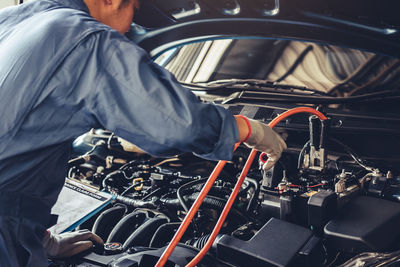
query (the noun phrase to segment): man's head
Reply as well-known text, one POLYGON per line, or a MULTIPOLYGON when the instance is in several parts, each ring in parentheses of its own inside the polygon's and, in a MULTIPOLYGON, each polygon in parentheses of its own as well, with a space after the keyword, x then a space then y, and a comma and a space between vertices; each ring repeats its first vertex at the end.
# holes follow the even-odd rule
POLYGON ((133 17, 135 9, 139 8, 139 0, 84 0, 85 4, 88 6, 91 16, 103 23, 115 29, 123 34, 128 31, 132 22, 133 17))

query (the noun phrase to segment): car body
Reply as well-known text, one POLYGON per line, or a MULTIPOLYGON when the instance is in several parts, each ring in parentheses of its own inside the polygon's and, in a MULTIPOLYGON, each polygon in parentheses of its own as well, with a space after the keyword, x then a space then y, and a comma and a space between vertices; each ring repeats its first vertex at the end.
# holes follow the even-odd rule
MULTIPOLYGON (((387 266, 399 260, 398 249, 400 213, 400 118, 398 106, 400 78, 400 19, 396 13, 396 1, 324 1, 310 0, 298 2, 286 0, 144 0, 127 37, 146 50, 157 63, 171 71, 183 85, 194 92, 202 101, 215 103, 239 114, 268 123, 285 111, 302 106, 316 108, 329 118, 325 123, 313 116, 297 114, 282 121, 275 128, 286 140, 288 148, 274 168, 268 171, 259 171, 258 162, 254 162, 231 212, 211 250, 198 266, 350 266, 357 261, 374 265, 387 266), (361 254, 368 252, 382 254, 361 254)), ((154 266, 187 212, 186 206, 195 200, 202 185, 215 164, 187 154, 167 159, 158 159, 142 153, 130 144, 106 131, 94 130, 74 141, 76 157, 91 155, 91 160, 83 163, 71 160, 70 178, 113 193, 119 203, 107 208, 84 224, 109 242, 123 242, 123 253, 110 256, 93 253, 75 258, 77 266, 103 266, 154 266)), ((249 152, 248 147, 240 146, 212 190, 167 264, 186 265, 204 246, 249 152)))

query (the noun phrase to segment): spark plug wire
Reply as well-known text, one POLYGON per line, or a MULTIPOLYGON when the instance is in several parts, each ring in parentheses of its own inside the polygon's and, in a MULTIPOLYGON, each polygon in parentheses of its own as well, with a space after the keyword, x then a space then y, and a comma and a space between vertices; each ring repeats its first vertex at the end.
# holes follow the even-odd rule
MULTIPOLYGON (((210 177, 204 186, 199 195, 182 222, 178 230, 155 266, 160 267, 164 266, 170 256, 186 230, 199 208, 202 202, 213 185, 215 180, 225 165, 227 161, 219 161, 219 162, 211 174, 210 177)), ((201 250, 185 267, 193 267, 200 262, 210 249, 216 238, 233 204, 255 157, 258 152, 254 149, 252 149, 238 180, 221 214, 206 244, 201 250)), ((314 109, 309 107, 299 107, 297 108, 291 109, 281 114, 271 121, 268 125, 272 128, 276 126, 280 121, 294 114, 301 113, 310 113, 316 115, 321 120, 327 120, 326 116, 314 109)), ((239 143, 235 145, 235 151, 239 144, 239 143)))

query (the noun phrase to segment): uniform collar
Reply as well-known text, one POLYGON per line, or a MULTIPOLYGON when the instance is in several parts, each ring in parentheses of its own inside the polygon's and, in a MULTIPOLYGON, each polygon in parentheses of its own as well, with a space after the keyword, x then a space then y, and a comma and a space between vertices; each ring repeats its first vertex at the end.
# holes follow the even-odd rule
POLYGON ((81 10, 87 13, 89 13, 89 10, 87 6, 84 2, 83 0, 52 0, 60 5, 64 7, 73 8, 71 9, 81 10))

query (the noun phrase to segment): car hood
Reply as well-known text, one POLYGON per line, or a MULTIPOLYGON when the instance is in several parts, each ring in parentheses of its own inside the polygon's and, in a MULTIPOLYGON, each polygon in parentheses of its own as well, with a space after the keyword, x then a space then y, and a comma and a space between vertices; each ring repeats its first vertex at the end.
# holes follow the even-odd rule
MULTIPOLYGON (((158 63, 172 72, 181 82, 192 83, 204 83, 227 79, 256 79, 277 82, 281 84, 303 86, 323 93, 304 97, 287 91, 286 88, 266 88, 272 90, 267 92, 231 89, 222 85, 220 90, 207 90, 200 92, 202 100, 216 102, 215 97, 223 96, 220 103, 231 105, 247 104, 252 105, 280 104, 321 106, 350 114, 356 111, 365 112, 371 115, 384 114, 381 116, 399 118, 400 110, 397 101, 400 97, 400 18, 396 13, 397 0, 390 0, 378 2, 370 0, 354 0, 350 1, 338 0, 306 0, 300 1, 278 0, 143 0, 141 8, 135 15, 129 38, 145 49, 158 63), (203 60, 196 73, 210 72, 208 79, 189 79, 186 74, 194 66, 187 56, 196 50, 207 50, 211 56, 213 49, 201 48, 206 41, 216 42, 220 39, 235 40, 228 45, 219 63, 214 66, 207 64, 207 60, 203 60), (182 59, 166 64, 168 60, 161 60, 168 50, 186 48, 181 51, 182 59), (285 51, 299 51, 293 64, 280 64, 284 62, 293 62, 293 56, 285 51), (258 58, 264 58, 266 66, 259 65, 258 58), (331 85, 324 85, 327 80, 334 81, 331 85), (264 73, 258 74, 263 69, 269 70, 264 73), (349 69, 345 74, 342 69, 349 69), (232 72, 236 75, 225 75, 232 72), (318 59, 316 64, 313 56, 318 59), (276 43, 276 38, 282 42, 276 43)), ((221 47, 215 42, 216 51, 221 47)))
POLYGON ((284 38, 306 40, 357 48, 397 57, 400 57, 400 20, 396 7, 398 3, 394 0, 381 1, 367 0, 355 0, 351 1, 339 0, 305 0, 301 1, 285 0, 144 0, 134 18, 135 41, 148 51, 154 56, 171 46, 207 37, 228 36, 243 36, 284 38))

